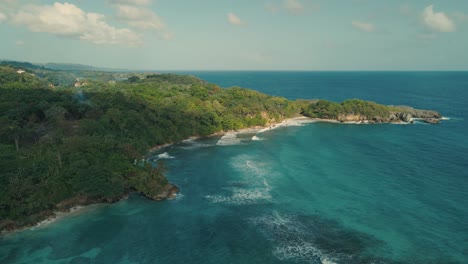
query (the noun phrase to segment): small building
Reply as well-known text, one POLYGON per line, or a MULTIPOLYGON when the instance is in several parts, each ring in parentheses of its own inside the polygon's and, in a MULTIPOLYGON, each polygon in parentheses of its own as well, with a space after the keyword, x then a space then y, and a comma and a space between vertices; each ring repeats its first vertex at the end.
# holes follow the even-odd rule
POLYGON ((25 71, 20 69, 18 70, 17 71, 18 74, 22 74, 26 72, 25 71))
POLYGON ((80 87, 83 85, 79 82, 77 82, 73 85, 76 87, 80 87))

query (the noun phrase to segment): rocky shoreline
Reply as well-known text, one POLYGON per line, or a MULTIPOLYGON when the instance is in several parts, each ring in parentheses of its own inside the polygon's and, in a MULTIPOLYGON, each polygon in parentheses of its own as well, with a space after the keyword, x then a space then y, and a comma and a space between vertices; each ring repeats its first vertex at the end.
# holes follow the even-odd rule
MULTIPOLYGON (((131 193, 137 193, 133 190, 128 190, 123 196, 111 198, 107 197, 92 198, 85 196, 78 196, 62 201, 56 205, 54 209, 46 210, 30 216, 28 222, 20 222, 7 219, 5 220, 0 220, 0 235, 2 235, 24 230, 40 225, 46 222, 52 222, 60 216, 74 212, 81 208, 83 208, 91 205, 102 204, 112 204, 128 198, 131 193)), ((168 183, 159 194, 151 197, 140 193, 139 194, 149 199, 156 201, 162 201, 170 199, 175 199, 180 188, 170 183, 168 183)))
MULTIPOLYGON (((339 115, 336 121, 344 123, 364 123, 368 124, 385 123, 413 123, 418 120, 426 123, 433 124, 438 124, 443 118, 441 114, 435 111, 427 110, 421 110, 406 106, 398 106, 399 111, 392 111, 389 116, 379 117, 381 116, 367 117, 362 115, 348 114, 343 114, 339 115)), ((326 120, 329 121, 329 119, 326 120)))
MULTIPOLYGON (((236 130, 231 132, 253 131, 262 132, 280 127, 297 124, 316 122, 347 123, 348 124, 368 124, 391 123, 412 123, 416 120, 431 124, 438 124, 443 118, 441 114, 435 111, 427 110, 420 110, 405 106, 397 106, 398 111, 391 112, 390 116, 384 117, 374 117, 370 118, 365 116, 352 114, 340 115, 335 119, 330 119, 312 118, 304 116, 299 116, 291 118, 287 118, 280 121, 273 120, 269 120, 265 126, 258 126, 236 130)), ((30 216, 29 222, 18 222, 11 220, 0 220, 0 226, 1 234, 9 233, 33 227, 38 225, 42 222, 57 218, 57 214, 68 213, 74 211, 74 208, 96 204, 105 204, 114 203, 127 198, 130 193, 134 193, 134 190, 128 190, 123 196, 112 198, 105 197, 95 198, 80 196, 65 200, 57 204, 54 209, 44 211, 30 216)), ((142 195, 149 199, 157 201, 161 201, 175 198, 180 189, 169 182, 158 195, 152 196, 142 195)), ((149 153, 171 146, 176 143, 168 143, 156 146, 150 149, 149 153)), ((207 136, 221 136, 231 131, 220 131, 207 136)), ((188 139, 196 139, 201 138, 200 136, 193 136, 188 139)))

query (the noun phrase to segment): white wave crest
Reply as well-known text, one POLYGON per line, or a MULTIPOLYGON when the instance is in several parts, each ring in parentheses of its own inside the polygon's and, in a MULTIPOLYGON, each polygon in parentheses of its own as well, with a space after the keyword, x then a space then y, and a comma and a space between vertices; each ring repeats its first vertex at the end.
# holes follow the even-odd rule
POLYGON ((217 195, 207 195, 204 197, 210 201, 210 202, 215 203, 222 203, 238 205, 251 204, 271 201, 272 197, 268 189, 262 189, 260 188, 252 189, 230 188, 232 192, 231 196, 217 195))
POLYGON ((250 139, 254 141, 260 141, 264 139, 262 138, 260 138, 255 135, 256 136, 254 136, 250 139))
POLYGON ((182 148, 180 149, 185 149, 189 150, 194 149, 208 147, 215 146, 212 144, 202 143, 198 141, 195 139, 189 139, 182 141, 177 147, 182 148))
POLYGON ((217 145, 222 146, 237 145, 241 144, 241 140, 237 138, 237 133, 235 132, 228 132, 220 138, 216 144, 217 145))
POLYGON ((177 201, 182 199, 186 196, 184 194, 179 192, 180 193, 176 193, 175 196, 175 200, 177 201))
POLYGON ((156 156, 156 159, 172 159, 176 157, 169 155, 169 153, 167 152, 165 152, 156 156))

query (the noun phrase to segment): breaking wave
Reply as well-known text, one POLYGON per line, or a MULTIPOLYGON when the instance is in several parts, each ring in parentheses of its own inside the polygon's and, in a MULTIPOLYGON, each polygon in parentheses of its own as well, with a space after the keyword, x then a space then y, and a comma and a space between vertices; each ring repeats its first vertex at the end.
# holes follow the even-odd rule
POLYGON ((270 201, 272 198, 269 189, 263 188, 247 189, 241 188, 231 188, 232 195, 207 195, 204 197, 210 201, 210 202, 215 203, 222 203, 238 205, 251 204, 266 202, 270 201))
POLYGON ((238 138, 237 137, 237 133, 235 132, 228 132, 220 138, 216 144, 216 145, 221 146, 237 145, 241 144, 241 140, 238 138))
POLYGON ((163 153, 156 156, 155 160, 164 159, 173 159, 176 157, 169 155, 168 151, 163 153))
POLYGON ((224 195, 207 195, 204 197, 213 203, 223 203, 236 205, 251 204, 270 202, 272 201, 272 197, 271 192, 272 188, 267 178, 274 174, 270 170, 266 163, 258 162, 253 159, 250 155, 238 155, 231 160, 230 165, 238 174, 239 178, 234 181, 227 182, 228 187, 222 188, 231 194, 224 195))
POLYGON ((266 215, 250 219, 250 223, 254 225, 265 235, 267 239, 273 242, 274 246, 271 253, 279 260, 284 261, 304 262, 316 264, 336 264, 338 259, 330 254, 328 254, 316 246, 313 241, 314 235, 311 231, 293 216, 282 216, 276 210, 270 215, 266 215))
POLYGON ((188 150, 202 148, 216 146, 213 144, 202 143, 194 140, 192 141, 183 141, 182 144, 178 145, 177 147, 188 150))

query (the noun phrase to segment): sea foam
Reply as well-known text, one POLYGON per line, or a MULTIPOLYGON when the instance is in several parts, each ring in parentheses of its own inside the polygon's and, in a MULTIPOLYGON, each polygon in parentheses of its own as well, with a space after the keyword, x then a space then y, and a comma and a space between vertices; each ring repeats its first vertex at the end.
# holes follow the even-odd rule
POLYGON ((239 179, 233 182, 233 181, 228 182, 228 187, 222 189, 231 193, 227 195, 207 195, 204 197, 213 203, 222 203, 235 205, 252 204, 270 202, 272 201, 272 197, 271 193, 272 187, 268 181, 267 177, 274 175, 266 165, 267 164, 256 161, 251 155, 242 154, 235 157, 231 160, 230 164, 233 170, 237 172, 239 179))
POLYGON ((156 156, 156 160, 163 159, 172 159, 176 157, 169 155, 168 151, 163 153, 156 156))
POLYGON ((235 132, 228 132, 220 138, 216 144, 216 145, 220 146, 224 146, 237 145, 241 144, 241 140, 238 138, 237 137, 237 133, 235 132))
POLYGON ((274 246, 272 250, 272 254, 281 261, 294 261, 311 263, 334 264, 336 263, 336 258, 318 248, 313 242, 313 235, 309 229, 303 225, 295 216, 289 215, 281 215, 276 211, 272 211, 274 213, 249 219, 249 222, 258 228, 265 236, 268 240, 272 241, 274 246))
POLYGON ((178 148, 190 150, 193 149, 216 146, 214 144, 204 143, 200 142, 197 138, 192 138, 184 140, 179 144, 177 146, 178 148))
POLYGON ((307 242, 303 241, 298 243, 296 242, 290 243, 286 245, 276 247, 273 251, 273 255, 280 260, 283 261, 291 260, 296 261, 312 263, 333 264, 337 264, 331 258, 327 256, 320 250, 315 247, 314 244, 307 242))
POLYGON ((255 135, 256 136, 254 136, 250 139, 254 141, 260 141, 264 139, 262 138, 260 138, 255 135))
POLYGON ((252 204, 266 202, 271 201, 272 197, 268 189, 264 188, 248 189, 240 188, 230 188, 232 193, 231 195, 207 195, 204 197, 210 201, 210 202, 215 203, 223 203, 237 205, 252 204))

